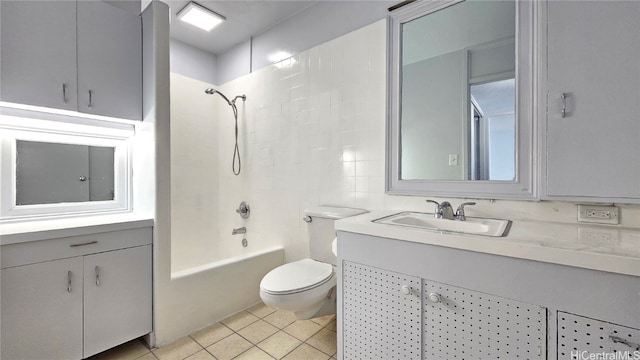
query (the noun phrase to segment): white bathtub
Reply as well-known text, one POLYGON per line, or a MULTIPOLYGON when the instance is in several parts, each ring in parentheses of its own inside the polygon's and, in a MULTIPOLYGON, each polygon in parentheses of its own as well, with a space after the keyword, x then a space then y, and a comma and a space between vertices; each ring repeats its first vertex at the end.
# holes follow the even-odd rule
POLYGON ((273 247, 239 256, 210 263, 172 273, 170 286, 171 300, 164 302, 164 313, 172 313, 170 330, 163 333, 162 338, 157 339, 157 346, 161 346, 171 341, 187 335, 216 322, 259 302, 259 284, 263 276, 272 269, 283 264, 284 260, 284 251, 282 247, 273 247))

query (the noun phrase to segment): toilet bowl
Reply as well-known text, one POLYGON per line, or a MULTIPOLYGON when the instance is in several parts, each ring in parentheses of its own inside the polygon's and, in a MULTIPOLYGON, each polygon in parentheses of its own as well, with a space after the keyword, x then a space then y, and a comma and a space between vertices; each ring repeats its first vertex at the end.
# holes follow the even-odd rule
POLYGON ((260 296, 265 304, 277 309, 293 312, 297 319, 308 319, 336 313, 336 266, 335 233, 334 224, 335 220, 366 213, 365 209, 356 209, 322 206, 306 210, 304 220, 308 225, 311 258, 307 258, 277 267, 264 276, 260 284, 260 296))
POLYGON ((264 303, 275 308, 293 312, 298 319, 306 319, 335 313, 335 297, 336 275, 334 266, 307 258, 302 260, 286 264, 271 271, 262 279, 260 286, 260 296, 264 303))

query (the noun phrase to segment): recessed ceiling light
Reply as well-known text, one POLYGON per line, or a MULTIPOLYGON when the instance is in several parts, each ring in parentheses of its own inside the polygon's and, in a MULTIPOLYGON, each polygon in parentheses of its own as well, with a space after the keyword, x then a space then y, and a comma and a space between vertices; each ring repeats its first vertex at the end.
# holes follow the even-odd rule
POLYGON ((189 2, 184 8, 177 13, 177 18, 180 20, 195 26, 206 31, 209 31, 226 20, 224 16, 218 14, 194 2, 189 2))

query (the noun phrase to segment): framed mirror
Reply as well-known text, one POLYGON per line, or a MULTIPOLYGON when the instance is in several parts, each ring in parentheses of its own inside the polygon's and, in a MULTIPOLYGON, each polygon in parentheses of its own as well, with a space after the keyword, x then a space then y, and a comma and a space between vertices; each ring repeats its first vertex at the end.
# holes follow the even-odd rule
POLYGON ((77 123, 70 123, 67 117, 64 122, 52 115, 46 120, 41 119, 41 114, 3 108, 0 117, 0 166, 1 170, 0 222, 16 222, 45 217, 71 216, 130 211, 131 143, 134 128, 128 124, 90 125, 83 118, 77 123))
POLYGON ((533 164, 533 98, 534 60, 533 18, 535 2, 477 0, 419 1, 395 10, 389 17, 389 41, 387 155, 387 192, 391 194, 483 198, 509 198, 532 199, 536 197, 533 164))

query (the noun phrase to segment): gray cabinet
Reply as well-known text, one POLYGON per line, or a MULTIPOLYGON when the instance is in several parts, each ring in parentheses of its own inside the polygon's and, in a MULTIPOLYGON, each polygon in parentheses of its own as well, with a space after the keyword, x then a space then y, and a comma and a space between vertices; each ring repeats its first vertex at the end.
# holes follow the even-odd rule
POLYGON ((433 281, 405 274, 347 261, 342 261, 342 359, 494 359, 501 358, 546 359, 547 315, 546 308, 433 281))
POLYGON ((469 359, 546 359, 546 331, 547 327, 546 308, 433 281, 423 280, 423 359, 452 359, 456 358, 469 359))
POLYGON ((142 96, 141 17, 100 1, 9 1, 0 2, 2 18, 1 27, 2 64, 0 101, 78 111, 91 114, 138 120, 142 117, 142 96))
POLYGON ((1 38, 0 97, 2 101, 71 110, 77 109, 76 41, 76 5, 74 1, 4 1, 0 2, 1 12, 1 38))
POLYGON ((82 257, 52 261, 0 270, 2 282, 1 319, 1 344, 0 358, 8 360, 17 359, 82 359, 82 304, 83 300, 82 279, 82 257))
POLYGON ((558 331, 557 335, 558 349, 558 360, 567 360, 580 358, 580 354, 606 354, 620 353, 624 356, 617 358, 633 358, 633 354, 640 354, 640 329, 633 328, 559 311, 558 314, 558 331))
POLYGON ((547 22, 546 50, 547 54, 546 93, 546 127, 544 131, 546 146, 543 150, 546 165, 543 169, 545 191, 544 198, 573 200, 635 203, 640 201, 640 187, 637 182, 640 177, 640 122, 637 117, 640 110, 640 68, 637 60, 640 56, 640 2, 631 1, 546 1, 547 22))
POLYGON ((421 283, 419 278, 403 274, 345 261, 342 267, 342 296, 343 312, 342 323, 343 345, 342 359, 421 359, 421 306, 420 295, 421 283))
POLYGON ((79 112, 129 119, 142 119, 142 62, 141 17, 99 1, 79 1, 77 5, 78 17, 78 49, 78 108, 79 112))
POLYGON ((79 359, 88 357, 151 332, 152 328, 152 266, 151 227, 7 245, 2 246, 3 261, 1 293, 2 313, 0 355, 1 359, 79 359))
POLYGON ((151 245, 84 256, 84 357, 90 356, 150 332, 152 327, 152 260, 151 245))

